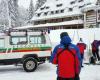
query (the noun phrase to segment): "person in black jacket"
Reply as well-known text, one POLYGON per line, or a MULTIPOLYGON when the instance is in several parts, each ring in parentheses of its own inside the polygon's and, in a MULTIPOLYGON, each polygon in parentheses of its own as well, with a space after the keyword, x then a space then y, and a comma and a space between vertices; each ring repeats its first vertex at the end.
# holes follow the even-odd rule
POLYGON ((98 40, 94 40, 91 45, 92 47, 92 52, 93 56, 96 60, 100 61, 99 50, 99 41, 98 40))

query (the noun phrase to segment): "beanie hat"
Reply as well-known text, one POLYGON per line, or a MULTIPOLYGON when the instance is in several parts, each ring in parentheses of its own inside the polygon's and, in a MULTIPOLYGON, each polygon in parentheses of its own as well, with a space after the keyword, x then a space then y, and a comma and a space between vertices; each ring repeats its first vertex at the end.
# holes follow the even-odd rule
POLYGON ((67 32, 63 32, 60 34, 60 38, 61 38, 65 36, 69 36, 67 32))

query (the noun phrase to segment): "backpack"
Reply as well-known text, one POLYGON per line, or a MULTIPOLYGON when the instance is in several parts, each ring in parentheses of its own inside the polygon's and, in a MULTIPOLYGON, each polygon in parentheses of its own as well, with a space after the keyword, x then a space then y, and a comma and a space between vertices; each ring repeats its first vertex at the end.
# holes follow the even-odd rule
MULTIPOLYGON (((58 62, 58 58, 60 54, 61 56, 61 54, 64 50, 68 50, 70 53, 74 58, 74 62, 76 65, 76 61, 75 56, 76 56, 69 48, 68 49, 69 45, 65 45, 65 48, 61 51, 58 53, 57 58, 57 64, 58 62)), ((76 71, 75 71, 75 75, 74 80, 79 80, 79 74, 76 73, 76 71)), ((76 69, 76 66, 74 66, 74 69, 76 69)))
POLYGON ((58 63, 58 58, 61 53, 67 49, 72 55, 72 57, 73 55, 75 59, 75 54, 70 50, 68 49, 69 45, 65 45, 65 48, 61 51, 58 53, 57 54, 57 61, 58 63))

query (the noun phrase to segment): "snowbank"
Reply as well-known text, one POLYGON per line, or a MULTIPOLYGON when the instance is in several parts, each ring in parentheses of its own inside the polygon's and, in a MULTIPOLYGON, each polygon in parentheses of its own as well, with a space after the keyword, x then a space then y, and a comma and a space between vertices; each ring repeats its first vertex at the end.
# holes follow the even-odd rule
MULTIPOLYGON (((56 66, 49 63, 44 63, 46 64, 39 65, 37 70, 36 71, 31 73, 27 73, 23 71, 22 67, 19 66, 17 67, 11 65, 9 66, 0 66, 0 80, 56 80, 56 66)), ((100 66, 98 65, 84 65, 84 69, 83 67, 80 75, 80 79, 83 80, 100 80, 100 73, 99 69, 100 71, 100 66)))

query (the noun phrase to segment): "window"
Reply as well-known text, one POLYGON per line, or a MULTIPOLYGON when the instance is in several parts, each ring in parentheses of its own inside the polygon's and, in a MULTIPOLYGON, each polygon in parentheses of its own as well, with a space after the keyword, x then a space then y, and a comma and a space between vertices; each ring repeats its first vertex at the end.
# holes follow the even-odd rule
POLYGON ((46 43, 46 41, 44 35, 37 35, 33 36, 30 36, 30 43, 35 44, 42 44, 46 43))
POLYGON ((60 12, 58 10, 54 12, 57 14, 60 12))
POLYGON ((75 4, 75 1, 71 1, 73 2, 70 2, 70 4, 75 4))
POLYGON ((49 7, 46 7, 46 9, 49 9, 49 7))
POLYGON ((86 3, 88 4, 84 4, 87 5, 91 5, 93 3, 86 3))
POLYGON ((60 7, 62 6, 62 4, 58 4, 55 6, 60 7))
POLYGON ((4 48, 4 39, 2 37, 0 40, 0 48, 4 48))
POLYGON ((40 17, 41 13, 38 13, 37 16, 40 17))
POLYGON ((51 14, 54 14, 54 11, 51 11, 51 14))
POLYGON ((69 8, 69 11, 73 11, 73 8, 69 8))
POLYGON ((48 13, 49 12, 45 12, 44 15, 46 16, 48 13))
POLYGON ((79 8, 83 8, 85 6, 83 5, 84 6, 79 6, 79 8))
POLYGON ((13 45, 18 45, 27 44, 28 41, 26 36, 13 36, 12 35, 10 44, 13 45))
POLYGON ((98 10, 98 13, 100 13, 100 10, 98 10))
POLYGON ((64 10, 61 10, 61 13, 64 13, 64 10))
POLYGON ((81 2, 85 0, 80 0, 77 2, 81 2))
POLYGON ((42 10, 45 8, 40 8, 42 10))

